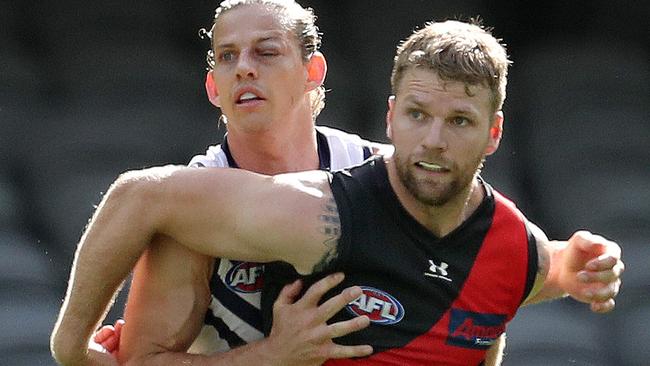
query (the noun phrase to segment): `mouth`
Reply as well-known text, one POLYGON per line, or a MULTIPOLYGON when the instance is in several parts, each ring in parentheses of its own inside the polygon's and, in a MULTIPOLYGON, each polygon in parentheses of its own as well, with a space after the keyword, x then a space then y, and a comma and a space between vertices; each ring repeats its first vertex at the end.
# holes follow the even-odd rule
POLYGON ((423 161, 419 161, 414 164, 418 167, 429 172, 436 173, 446 173, 450 171, 450 169, 442 165, 435 163, 427 162, 423 161))
POLYGON ((266 100, 257 93, 253 91, 242 91, 236 99, 235 103, 238 105, 243 105, 266 100))

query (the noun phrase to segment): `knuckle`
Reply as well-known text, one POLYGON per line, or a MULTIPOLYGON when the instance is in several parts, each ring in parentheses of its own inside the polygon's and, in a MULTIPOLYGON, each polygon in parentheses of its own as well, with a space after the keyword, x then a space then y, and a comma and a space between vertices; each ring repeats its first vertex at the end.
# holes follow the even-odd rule
POLYGON ((587 240, 591 233, 585 230, 579 230, 573 234, 573 238, 577 239, 578 240, 587 240))

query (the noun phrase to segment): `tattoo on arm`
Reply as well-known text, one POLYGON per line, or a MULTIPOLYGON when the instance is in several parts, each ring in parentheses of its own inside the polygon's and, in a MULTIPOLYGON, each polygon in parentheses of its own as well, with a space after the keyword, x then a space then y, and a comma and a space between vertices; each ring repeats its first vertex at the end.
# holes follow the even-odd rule
POLYGON ((340 219, 336 203, 333 197, 330 197, 323 208, 323 214, 319 216, 319 218, 323 225, 320 230, 325 238, 323 243, 327 249, 320 261, 313 267, 313 272, 322 272, 338 255, 337 247, 341 232, 341 228, 340 219))

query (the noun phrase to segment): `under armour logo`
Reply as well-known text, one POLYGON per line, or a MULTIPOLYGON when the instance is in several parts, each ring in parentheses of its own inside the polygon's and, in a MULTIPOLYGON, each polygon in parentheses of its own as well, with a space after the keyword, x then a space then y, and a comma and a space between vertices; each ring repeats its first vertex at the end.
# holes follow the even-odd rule
POLYGON ((423 274, 430 277, 438 278, 451 282, 453 280, 449 278, 447 269, 449 266, 446 262, 442 262, 438 266, 433 260, 429 260, 429 267, 428 271, 423 274))

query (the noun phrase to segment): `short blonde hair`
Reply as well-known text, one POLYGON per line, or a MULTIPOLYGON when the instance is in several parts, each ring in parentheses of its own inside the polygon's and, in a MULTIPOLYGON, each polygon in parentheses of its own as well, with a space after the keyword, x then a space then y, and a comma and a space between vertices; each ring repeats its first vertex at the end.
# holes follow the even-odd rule
MULTIPOLYGON (((502 108, 506 95, 507 73, 510 62, 504 45, 491 34, 490 30, 481 26, 477 21, 473 20, 469 23, 449 20, 442 22, 431 22, 426 24, 424 28, 416 31, 398 46, 391 77, 392 93, 396 95, 405 71, 413 67, 425 67, 436 72, 441 79, 451 81, 458 81, 470 85, 484 85, 490 89, 494 111, 498 111, 502 108)), ((468 87, 465 91, 470 95, 468 87)))

